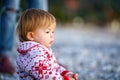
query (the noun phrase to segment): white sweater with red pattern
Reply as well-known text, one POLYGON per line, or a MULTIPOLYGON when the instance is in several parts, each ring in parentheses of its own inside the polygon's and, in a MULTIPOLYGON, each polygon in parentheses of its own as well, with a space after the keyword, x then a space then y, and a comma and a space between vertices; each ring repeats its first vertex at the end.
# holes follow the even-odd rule
POLYGON ((20 43, 19 47, 18 48, 18 52, 20 53, 17 58, 16 60, 17 66, 17 72, 19 76, 20 80, 68 80, 68 76, 67 78, 66 73, 68 73, 68 70, 67 70, 63 67, 58 64, 54 55, 51 49, 50 50, 44 46, 39 44, 39 43, 31 41, 28 41, 20 43))

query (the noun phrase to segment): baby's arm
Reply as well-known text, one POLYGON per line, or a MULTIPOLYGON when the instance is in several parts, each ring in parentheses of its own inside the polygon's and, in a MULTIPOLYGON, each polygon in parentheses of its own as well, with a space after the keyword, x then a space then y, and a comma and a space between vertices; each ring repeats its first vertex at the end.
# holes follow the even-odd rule
POLYGON ((41 79, 46 80, 69 80, 67 76, 63 75, 62 74, 66 71, 64 71, 61 75, 59 71, 57 71, 56 67, 53 67, 54 64, 49 63, 50 61, 46 58, 44 53, 40 53, 38 54, 34 52, 34 54, 30 61, 29 60, 30 63, 25 67, 25 71, 29 74, 36 79, 38 79, 43 80, 41 79))
POLYGON ((78 80, 78 74, 71 72, 67 70, 62 66, 58 64, 59 68, 58 66, 58 69, 62 76, 66 76, 69 77, 69 80, 78 80))

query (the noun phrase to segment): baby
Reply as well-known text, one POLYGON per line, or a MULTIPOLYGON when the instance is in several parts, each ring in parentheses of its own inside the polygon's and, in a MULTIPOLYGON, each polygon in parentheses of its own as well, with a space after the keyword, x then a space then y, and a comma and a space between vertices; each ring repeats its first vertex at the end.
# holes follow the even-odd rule
POLYGON ((50 47, 51 47, 52 44, 54 40, 54 34, 53 34, 55 29, 56 23, 56 21, 53 15, 45 11, 38 9, 37 9, 31 8, 33 9, 29 9, 23 12, 19 19, 17 27, 17 32, 20 42, 20 43, 17 50, 19 53, 19 54, 16 60, 17 66, 17 73, 19 76, 20 80, 78 80, 78 78, 77 74, 74 73, 69 71, 63 67, 58 64, 56 60, 55 56, 50 47))

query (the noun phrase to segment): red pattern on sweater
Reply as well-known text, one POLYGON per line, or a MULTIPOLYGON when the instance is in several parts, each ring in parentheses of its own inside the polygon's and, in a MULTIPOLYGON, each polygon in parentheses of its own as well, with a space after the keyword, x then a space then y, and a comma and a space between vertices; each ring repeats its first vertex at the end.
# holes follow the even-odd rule
POLYGON ((65 74, 69 71, 67 70, 58 64, 54 55, 52 51, 43 46, 38 43, 30 41, 26 41, 28 42, 24 42, 20 43, 19 47, 18 48, 18 52, 20 53, 17 58, 16 61, 18 66, 17 68, 17 72, 20 78, 20 80, 68 80, 68 78, 65 74))

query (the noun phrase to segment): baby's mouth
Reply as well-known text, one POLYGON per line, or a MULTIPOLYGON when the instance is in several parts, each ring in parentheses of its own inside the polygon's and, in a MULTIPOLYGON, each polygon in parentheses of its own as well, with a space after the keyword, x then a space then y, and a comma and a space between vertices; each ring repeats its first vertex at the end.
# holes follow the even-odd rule
POLYGON ((52 42, 54 41, 50 41, 50 44, 54 43, 52 42))

